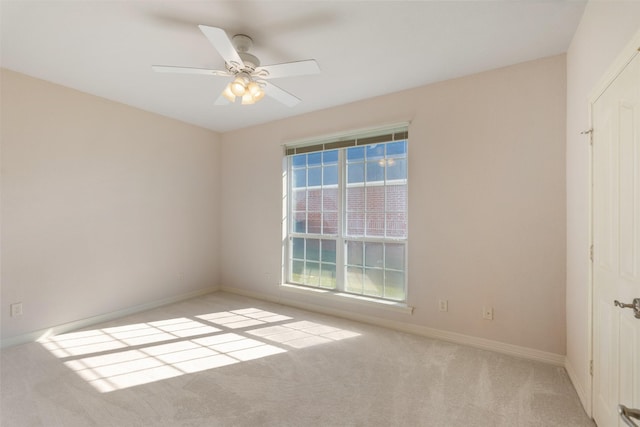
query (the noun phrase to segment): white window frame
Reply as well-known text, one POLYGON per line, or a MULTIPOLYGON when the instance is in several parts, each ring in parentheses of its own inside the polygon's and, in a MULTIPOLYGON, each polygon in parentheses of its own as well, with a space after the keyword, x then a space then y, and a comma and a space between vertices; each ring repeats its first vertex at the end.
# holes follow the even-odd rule
MULTIPOLYGON (((322 229, 319 233, 297 232, 293 230, 294 221, 290 216, 293 212, 293 180, 290 176, 293 169, 290 158, 297 154, 304 154, 308 152, 288 154, 292 147, 304 147, 309 144, 299 144, 285 145, 285 153, 283 165, 285 181, 283 188, 285 192, 284 215, 283 242, 283 282, 287 285, 324 291, 392 304, 405 304, 409 295, 408 282, 408 231, 406 237, 386 237, 386 190, 385 194, 385 236, 347 236, 347 220, 346 199, 347 189, 360 186, 365 187, 372 187, 378 185, 385 187, 395 184, 402 183, 407 186, 407 200, 405 208, 405 212, 408 230, 408 164, 409 150, 408 146, 407 125, 403 125, 388 129, 379 130, 368 133, 358 133, 331 139, 327 141, 338 141, 355 137, 370 137, 372 133, 376 136, 391 133, 399 128, 405 132, 405 137, 397 140, 406 140, 407 178, 386 181, 386 175, 381 184, 353 183, 347 184, 347 165, 346 152, 352 146, 337 147, 338 153, 338 198, 337 202, 338 216, 337 234, 322 234, 322 229), (404 244, 404 279, 403 288, 405 298, 401 300, 368 295, 363 292, 359 293, 350 292, 345 289, 347 265, 346 261, 346 249, 348 241, 404 244), (298 283, 291 280, 293 263, 292 244, 293 238, 332 240, 336 241, 336 287, 332 289, 311 284, 298 283)), ((320 150, 312 150, 317 152, 329 151, 335 148, 327 148, 320 150)), ((320 185, 318 189, 337 186, 335 184, 328 186, 320 185)), ((319 141, 317 140, 311 143, 316 146, 319 141)), ((307 191, 313 187, 304 187, 307 191)), ((354 146, 365 146, 356 143, 354 146)), ((308 194, 306 207, 308 208, 308 194)), ((366 212, 366 205, 362 212, 366 212)), ((393 142, 392 139, 384 142, 393 142)))

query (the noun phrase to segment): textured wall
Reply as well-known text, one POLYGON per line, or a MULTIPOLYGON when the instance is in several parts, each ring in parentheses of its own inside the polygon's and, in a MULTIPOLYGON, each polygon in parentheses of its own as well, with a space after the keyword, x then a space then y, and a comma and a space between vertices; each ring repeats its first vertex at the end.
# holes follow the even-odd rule
POLYGON ((2 338, 7 339, 17 335, 99 315, 217 285, 218 277, 219 175, 219 135, 209 131, 2 69, 1 80, 2 202, 1 261, 2 338), (24 316, 9 318, 9 303, 23 302, 24 316))
MULTIPOLYGON (((411 120, 409 131, 409 303, 416 308, 412 316, 364 307, 358 313, 450 331, 564 355, 565 351, 565 56, 561 55, 448 81, 225 134, 222 138, 222 178, 221 285, 277 298, 280 291, 275 279, 281 275, 282 217, 282 144, 292 141, 411 120), (496 320, 488 321, 482 319, 482 306, 494 306, 496 320), (449 312, 438 312, 438 298, 449 299, 449 312), (257 222, 252 215, 256 210, 262 214, 257 222)), ((350 310, 337 301, 332 307, 350 310)), ((296 295, 301 301, 309 297, 296 295)))

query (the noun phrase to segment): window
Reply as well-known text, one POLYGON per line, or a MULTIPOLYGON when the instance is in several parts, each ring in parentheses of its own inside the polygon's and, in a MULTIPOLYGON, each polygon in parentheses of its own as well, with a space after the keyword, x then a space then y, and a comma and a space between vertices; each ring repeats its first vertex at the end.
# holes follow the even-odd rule
POLYGON ((407 229, 407 163, 408 133, 406 127, 377 134, 370 134, 350 139, 332 140, 318 144, 287 149, 287 171, 288 183, 286 269, 288 283, 309 286, 394 301, 406 301, 407 229))

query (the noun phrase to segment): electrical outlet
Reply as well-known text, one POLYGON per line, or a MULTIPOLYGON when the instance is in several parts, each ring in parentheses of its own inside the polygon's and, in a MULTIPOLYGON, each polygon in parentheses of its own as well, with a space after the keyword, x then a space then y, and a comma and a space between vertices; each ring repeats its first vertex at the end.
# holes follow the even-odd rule
POLYGON ((23 303, 19 302, 10 305, 10 316, 13 317, 21 316, 23 313, 23 309, 22 304, 23 303))
POLYGON ((447 312, 448 310, 448 300, 439 300, 439 309, 440 311, 447 312))
POLYGON ((493 320, 494 315, 492 307, 483 307, 483 318, 487 320, 493 320))

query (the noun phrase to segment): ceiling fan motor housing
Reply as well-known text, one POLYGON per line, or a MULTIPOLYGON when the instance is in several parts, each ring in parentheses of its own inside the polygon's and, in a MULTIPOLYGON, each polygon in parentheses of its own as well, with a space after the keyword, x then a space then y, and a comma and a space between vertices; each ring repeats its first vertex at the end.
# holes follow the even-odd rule
POLYGON ((254 71, 260 64, 260 63, 259 59, 255 56, 251 54, 244 52, 240 52, 238 53, 243 62, 245 66, 245 69, 248 68, 252 71, 254 71))
POLYGON ((243 71, 251 73, 260 65, 260 61, 256 56, 249 53, 248 52, 253 45, 253 41, 249 36, 242 34, 237 34, 232 37, 232 42, 238 54, 242 60, 245 66, 244 68, 237 71, 243 71))
POLYGON ((232 37, 232 42, 234 46, 239 53, 248 52, 251 48, 253 44, 252 40, 249 36, 242 34, 237 34, 232 37))

